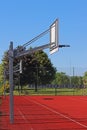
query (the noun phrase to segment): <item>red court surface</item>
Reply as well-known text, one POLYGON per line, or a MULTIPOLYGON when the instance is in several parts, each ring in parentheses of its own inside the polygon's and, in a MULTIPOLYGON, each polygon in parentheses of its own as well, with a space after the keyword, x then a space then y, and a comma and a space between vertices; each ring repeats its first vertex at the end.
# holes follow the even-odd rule
POLYGON ((3 96, 2 99, 2 104, 0 107, 0 112, 2 116, 0 116, 0 130, 87 130, 87 97, 85 96, 14 96, 14 123, 12 124, 10 124, 9 117, 9 96, 7 96, 5 100, 3 96))

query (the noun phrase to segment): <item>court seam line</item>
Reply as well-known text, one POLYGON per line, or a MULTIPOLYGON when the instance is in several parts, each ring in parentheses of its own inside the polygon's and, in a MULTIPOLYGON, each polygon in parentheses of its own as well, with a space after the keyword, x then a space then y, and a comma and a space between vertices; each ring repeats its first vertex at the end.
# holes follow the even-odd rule
POLYGON ((81 97, 82 98, 78 98, 80 99, 86 102, 87 102, 87 99, 85 99, 81 97))
MULTIPOLYGON (((30 100, 31 101, 32 101, 37 104, 49 110, 54 113, 56 113, 56 114, 61 116, 69 120, 70 121, 71 121, 85 128, 87 128, 87 125, 85 125, 67 116, 61 113, 56 111, 49 107, 44 104, 42 104, 31 99, 30 100)), ((29 102, 29 99, 25 98, 28 100, 29 102)))
POLYGON ((82 101, 87 102, 87 99, 81 98, 77 99, 73 99, 71 96, 71 100, 81 101, 84 100, 82 101))

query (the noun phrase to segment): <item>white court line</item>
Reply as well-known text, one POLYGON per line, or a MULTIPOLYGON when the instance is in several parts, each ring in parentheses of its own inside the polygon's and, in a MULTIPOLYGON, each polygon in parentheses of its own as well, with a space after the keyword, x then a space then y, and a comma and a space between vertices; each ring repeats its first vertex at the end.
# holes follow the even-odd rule
POLYGON ((26 118, 20 110, 19 108, 18 111, 22 117, 26 122, 27 124, 28 122, 26 118))
MULTIPOLYGON (((29 123, 24 115, 20 110, 19 108, 18 111, 22 117, 25 121, 27 123, 29 123)), ((33 130, 32 126, 31 129, 32 130, 33 130)))
MULTIPOLYGON (((45 105, 35 101, 31 99, 30 100, 31 101, 49 110, 50 111, 59 115, 62 117, 66 118, 64 119, 68 119, 68 120, 73 122, 85 128, 87 128, 87 125, 85 125, 67 116, 61 113, 56 111, 49 107, 45 105)), ((29 99, 25 98, 28 100, 29 102, 29 99)))

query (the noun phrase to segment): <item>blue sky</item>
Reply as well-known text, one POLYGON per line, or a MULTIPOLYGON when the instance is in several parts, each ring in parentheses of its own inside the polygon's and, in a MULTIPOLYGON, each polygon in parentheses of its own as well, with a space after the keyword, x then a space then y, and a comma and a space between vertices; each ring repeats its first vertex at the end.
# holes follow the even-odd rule
MULTIPOLYGON (((3 53, 4 55, 4 51, 8 50, 10 41, 14 41, 14 48, 19 45, 22 45, 36 36, 47 29, 48 29, 55 19, 58 18, 59 20, 59 43, 62 44, 68 44, 72 47, 68 48, 65 48, 59 49, 59 51, 52 55, 49 54, 49 50, 47 50, 47 53, 53 64, 57 69, 62 68, 73 67, 82 68, 86 68, 87 66, 87 0, 0 0, 0 61, 2 58, 3 53)), ((49 41, 48 37, 47 36, 47 40, 46 37, 41 40, 42 41, 38 41, 38 45, 41 45, 41 43, 48 43, 49 41)))

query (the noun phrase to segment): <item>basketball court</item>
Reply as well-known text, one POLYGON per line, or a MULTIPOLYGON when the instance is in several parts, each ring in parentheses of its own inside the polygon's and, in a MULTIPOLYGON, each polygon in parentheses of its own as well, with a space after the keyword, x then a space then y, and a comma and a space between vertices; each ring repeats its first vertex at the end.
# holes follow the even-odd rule
POLYGON ((86 130, 87 128, 87 116, 86 112, 87 108, 87 101, 86 96, 14 96, 14 122, 12 125, 9 121, 9 95, 8 97, 7 95, 5 100, 3 96, 2 99, 2 104, 0 107, 1 113, 2 115, 0 119, 0 130, 81 130, 86 130))

